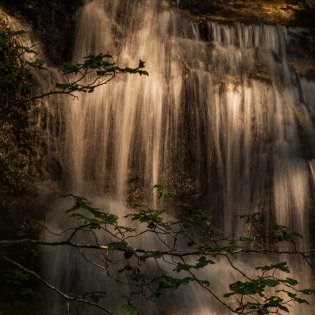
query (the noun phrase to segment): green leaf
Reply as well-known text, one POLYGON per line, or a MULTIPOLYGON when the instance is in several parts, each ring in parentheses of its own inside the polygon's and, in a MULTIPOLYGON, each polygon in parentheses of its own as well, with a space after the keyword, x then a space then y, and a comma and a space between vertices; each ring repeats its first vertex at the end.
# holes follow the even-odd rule
POLYGON ((138 68, 141 69, 145 67, 145 62, 141 60, 139 62, 138 68))
POLYGON ((122 310, 124 315, 135 315, 139 314, 137 309, 134 305, 130 304, 126 304, 122 306, 122 310))
POLYGON ((294 244, 297 240, 297 239, 303 237, 298 233, 296 233, 292 231, 289 227, 281 225, 272 225, 270 228, 270 236, 269 236, 271 240, 279 242, 286 241, 294 244))
POLYGON ((69 89, 73 86, 70 84, 63 84, 57 83, 56 86, 57 89, 61 89, 64 90, 69 89))
POLYGON ((216 263, 212 260, 207 259, 205 256, 201 256, 203 257, 200 257, 197 264, 196 263, 195 269, 199 269, 203 268, 208 265, 210 264, 214 264, 216 263))
POLYGON ((306 295, 315 295, 315 290, 311 289, 302 289, 298 291, 306 295))
POLYGON ((238 216, 242 219, 245 219, 245 223, 250 224, 256 224, 260 225, 260 217, 262 213, 263 212, 254 212, 256 213, 247 214, 243 214, 238 216))
POLYGON ((278 284, 279 286, 280 280, 276 279, 268 278, 267 279, 263 279, 262 281, 263 285, 265 285, 271 287, 276 287, 278 284))
POLYGON ((108 245, 108 249, 111 250, 118 250, 128 252, 132 251, 132 250, 128 245, 127 243, 122 241, 123 242, 117 242, 109 243, 108 245))
POLYGON ((74 198, 75 202, 75 205, 71 208, 66 211, 66 213, 71 213, 70 216, 72 217, 76 217, 87 220, 91 223, 91 228, 98 228, 103 224, 117 225, 118 218, 116 215, 109 213, 104 212, 102 209, 97 208, 90 205, 86 198, 69 194, 71 195, 66 195, 62 197, 70 197, 74 198), (80 213, 74 212, 80 209, 84 209, 91 213, 95 218, 90 218, 80 213))
POLYGON ((243 295, 254 294, 263 292, 264 286, 259 283, 255 282, 257 281, 244 282, 238 281, 236 282, 229 285, 229 286, 232 292, 234 292, 234 294, 239 294, 243 295))
POLYGON ((267 309, 263 308, 264 309, 259 309, 257 312, 258 315, 265 315, 269 314, 269 311, 267 309))
POLYGON ((290 270, 286 262, 280 262, 280 263, 269 265, 263 266, 259 266, 255 268, 257 270, 268 271, 276 269, 280 270, 289 274, 290 270))
POLYGON ((236 292, 229 292, 231 293, 226 293, 222 296, 227 298, 233 296, 235 293, 236 292))
POLYGON ((209 287, 210 283, 208 280, 200 280, 198 281, 202 286, 206 287, 209 287))
POLYGON ((35 61, 31 62, 26 61, 26 64, 29 66, 33 68, 38 68, 43 70, 44 68, 45 70, 47 69, 43 67, 43 66, 45 62, 43 60, 37 59, 35 61))
POLYGON ((286 283, 292 286, 294 286, 298 284, 298 281, 294 279, 290 278, 285 278, 287 279, 281 280, 281 282, 286 283))
POLYGON ((163 219, 162 214, 165 212, 152 209, 146 205, 135 203, 131 205, 136 208, 138 212, 133 214, 126 215, 125 217, 127 218, 131 218, 131 220, 140 222, 141 223, 147 223, 147 227, 151 230, 155 230, 158 227, 169 230, 171 229, 171 227, 169 223, 163 221, 163 219))
POLYGON ((297 295, 297 294, 287 291, 288 292, 286 292, 289 297, 293 300, 300 304, 309 304, 306 300, 301 298, 298 296, 297 295))
POLYGON ((146 253, 144 254, 139 257, 140 260, 143 261, 144 261, 151 258, 156 260, 162 258, 162 253, 159 251, 154 251, 156 252, 146 253))
POLYGON ((133 252, 131 251, 125 251, 124 256, 126 259, 130 259, 133 255, 133 252))
POLYGON ((161 295, 162 291, 166 289, 173 290, 175 290, 182 285, 187 285, 189 282, 194 281, 195 281, 195 279, 190 277, 180 278, 175 278, 171 276, 167 275, 162 275, 164 276, 161 276, 158 282, 158 288, 154 294, 154 296, 158 296, 161 295))
POLYGON ((234 294, 245 295, 251 295, 260 294, 264 291, 266 286, 271 287, 275 287, 281 283, 278 279, 270 278, 263 278, 259 277, 259 278, 244 282, 240 281, 238 281, 229 285, 230 289, 233 292, 225 294, 225 297, 228 297, 234 294))
POLYGON ((132 281, 139 282, 144 282, 148 279, 148 275, 145 273, 141 273, 139 268, 134 268, 133 273, 130 277, 132 281))
POLYGON ((176 272, 185 271, 189 271, 192 267, 193 269, 193 266, 188 264, 180 263, 178 263, 176 268, 174 270, 178 271, 176 272))
POLYGON ((80 70, 80 65, 66 64, 64 64, 62 70, 63 74, 68 74, 72 73, 77 74, 80 70))
POLYGON ((174 195, 172 192, 168 191, 168 190, 164 185, 160 184, 157 184, 152 187, 155 188, 156 188, 159 194, 159 198, 166 197, 168 197, 174 195))
POLYGON ((221 254, 230 254, 233 256, 234 256, 236 248, 236 246, 234 242, 232 242, 227 245, 215 244, 207 244, 197 247, 198 253, 200 255, 210 255, 214 257, 221 254))

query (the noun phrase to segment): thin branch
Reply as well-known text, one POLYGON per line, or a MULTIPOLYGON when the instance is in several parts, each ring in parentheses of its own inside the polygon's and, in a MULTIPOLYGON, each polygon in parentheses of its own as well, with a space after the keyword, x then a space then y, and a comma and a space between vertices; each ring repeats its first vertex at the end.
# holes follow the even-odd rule
POLYGON ((89 226, 89 224, 85 224, 80 226, 79 226, 75 228, 74 229, 70 236, 68 238, 66 242, 69 242, 73 239, 75 235, 78 231, 82 231, 84 228, 89 226))
POLYGON ((19 100, 10 104, 10 105, 14 106, 23 103, 36 100, 39 99, 41 99, 48 96, 55 95, 68 95, 73 97, 73 99, 78 99, 78 96, 68 91, 63 90, 61 91, 52 91, 44 93, 40 95, 38 95, 31 97, 19 100))
POLYGON ((189 273, 202 288, 208 292, 221 304, 232 312, 235 313, 239 314, 239 312, 234 310, 234 309, 217 296, 210 288, 197 278, 191 270, 188 270, 189 273))
MULTIPOLYGON (((109 245, 84 244, 65 241, 55 242, 51 242, 39 240, 25 239, 19 240, 0 240, 0 246, 7 246, 23 244, 29 244, 49 246, 68 246, 78 248, 109 250, 120 251, 124 252, 126 250, 120 249, 109 249, 109 245)), ((240 248, 230 253, 224 252, 220 253, 216 253, 217 256, 229 256, 229 255, 242 253, 242 252, 250 254, 266 254, 264 253, 283 255, 283 254, 307 256, 306 255, 314 252, 315 254, 315 249, 311 249, 306 251, 295 251, 283 250, 261 249, 246 249, 240 248)), ((154 253, 158 252, 162 255, 168 255, 178 257, 199 256, 201 252, 197 251, 193 251, 177 250, 175 251, 171 250, 165 251, 161 251, 153 249, 148 249, 136 248, 132 250, 136 253, 154 253)), ((202 254, 207 255, 207 252, 202 254)), ((211 253, 208 254, 211 256, 211 253)))
POLYGON ((23 266, 17 262, 7 257, 0 254, 0 257, 10 263, 14 265, 27 273, 32 275, 44 284, 44 285, 58 294, 62 297, 67 301, 74 301, 86 304, 100 309, 107 313, 107 314, 114 315, 113 313, 102 306, 100 305, 84 299, 71 296, 65 293, 56 287, 54 286, 39 275, 34 271, 27 268, 23 266))

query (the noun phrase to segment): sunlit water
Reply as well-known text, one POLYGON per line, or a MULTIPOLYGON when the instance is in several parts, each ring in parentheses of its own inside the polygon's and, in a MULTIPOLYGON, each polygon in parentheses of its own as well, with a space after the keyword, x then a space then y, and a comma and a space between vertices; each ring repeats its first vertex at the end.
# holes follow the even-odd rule
MULTIPOLYGON (((132 75, 120 76, 106 86, 98 89, 94 93, 80 96, 79 100, 69 100, 46 110, 52 113, 46 116, 59 121, 62 132, 47 132, 51 144, 49 153, 62 165, 63 180, 56 183, 64 191, 86 196, 94 200, 95 204, 121 215, 126 213, 125 203, 135 181, 142 191, 141 197, 157 207, 157 196, 150 188, 157 183, 193 179, 199 183, 202 204, 223 228, 226 235, 239 234, 243 229, 234 215, 262 211, 265 225, 276 223, 287 225, 306 236, 299 248, 305 248, 309 245, 311 215, 314 208, 313 197, 315 181, 315 132, 314 127, 315 83, 295 75, 288 66, 286 54, 289 35, 286 28, 277 26, 207 23, 201 34, 199 24, 169 7, 168 1, 154 0, 129 1, 117 0, 107 1, 88 1, 78 13, 73 62, 80 62, 84 56, 110 51, 119 65, 137 66, 139 59, 145 61, 149 77, 140 77, 132 75)), ((102 275, 96 274, 74 251, 63 250, 53 254, 48 254, 44 264, 46 274, 55 285, 75 291, 109 290, 109 300, 113 301, 120 290, 112 284, 104 283, 102 275)), ((191 314, 202 315, 229 314, 210 298, 191 286, 164 300, 164 306, 148 303, 146 314, 191 314)), ((203 277, 209 277, 212 288, 224 294, 235 277, 223 262, 203 277)), ((47 216, 48 224, 56 230, 65 228, 68 223, 63 220, 64 201, 51 205, 54 210, 47 216)), ((44 313, 54 315, 65 313, 65 304, 52 297, 44 313)), ((79 314, 99 314, 93 309, 84 309, 79 314)), ((295 314, 310 314, 310 310, 296 310, 295 314)), ((111 305, 113 312, 119 313, 119 305, 111 305)), ((311 275, 305 273, 303 280, 306 284, 311 275)), ((152 240, 146 239, 144 243, 152 246, 152 240)))

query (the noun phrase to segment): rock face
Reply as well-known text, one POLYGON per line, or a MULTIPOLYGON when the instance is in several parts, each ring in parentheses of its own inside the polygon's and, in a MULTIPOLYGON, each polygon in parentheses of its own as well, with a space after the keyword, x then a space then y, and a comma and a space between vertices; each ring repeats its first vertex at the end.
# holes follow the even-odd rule
POLYGON ((313 18, 315 11, 315 2, 312 0, 303 1, 297 0, 236 0, 231 1, 215 0, 171 0, 174 6, 176 6, 181 9, 189 11, 193 15, 199 17, 205 17, 221 21, 237 21, 249 23, 254 23, 281 24, 308 27, 315 27, 315 23, 313 18))
MULTIPOLYGON (((315 0, 233 0, 228 1, 224 0, 169 0, 173 6, 192 16, 194 18, 203 20, 208 19, 219 21, 226 23, 233 22, 278 24, 311 28, 315 28, 315 0)), ((37 36, 42 42, 48 57, 53 64, 60 64, 70 59, 74 28, 75 14, 77 8, 81 6, 84 0, 52 0, 48 1, 36 0, 2 0, 2 5, 12 14, 17 15, 23 18, 32 25, 37 36)))
POLYGON ((31 24, 34 30, 35 34, 42 42, 48 58, 51 63, 56 64, 60 64, 69 59, 71 50, 74 29, 75 13, 78 7, 82 5, 82 0, 53 0, 49 1, 35 0, 2 0, 2 5, 12 14, 21 17, 31 24))
POLYGON ((279 24, 289 26, 290 43, 288 49, 288 57, 290 66, 294 71, 310 80, 315 80, 315 34, 314 30, 315 26, 315 0, 309 0, 233 0, 228 1, 218 0, 171 0, 173 6, 195 19, 200 20, 200 33, 202 38, 207 41, 211 41, 204 26, 206 20, 212 20, 227 23, 239 22, 253 24, 263 23, 264 24, 279 24))
POLYGON ((315 81, 315 38, 314 33, 310 30, 304 29, 300 29, 302 30, 292 28, 289 32, 290 38, 290 42, 288 46, 288 61, 291 68, 298 74, 305 77, 309 80, 315 81))

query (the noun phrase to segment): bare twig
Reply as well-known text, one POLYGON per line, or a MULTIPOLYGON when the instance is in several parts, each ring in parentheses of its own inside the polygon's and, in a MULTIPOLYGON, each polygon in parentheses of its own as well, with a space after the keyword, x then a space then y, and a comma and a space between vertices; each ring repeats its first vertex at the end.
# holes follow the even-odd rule
POLYGON ((19 268, 25 272, 32 275, 36 278, 47 287, 55 292, 63 298, 68 302, 70 301, 74 301, 82 303, 98 308, 102 310, 108 314, 114 315, 112 312, 100 305, 84 299, 75 297, 67 294, 62 291, 56 287, 54 286, 43 278, 34 271, 27 268, 23 266, 19 263, 1 254, 0 253, 0 257, 3 259, 19 268))

